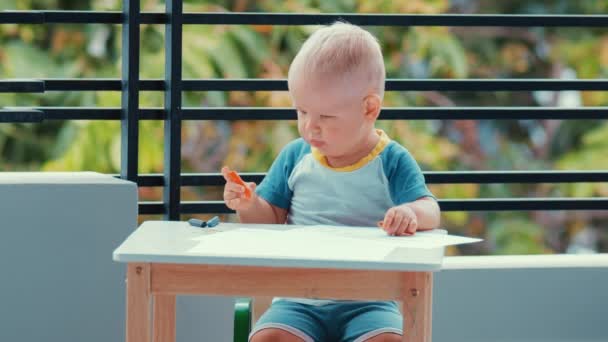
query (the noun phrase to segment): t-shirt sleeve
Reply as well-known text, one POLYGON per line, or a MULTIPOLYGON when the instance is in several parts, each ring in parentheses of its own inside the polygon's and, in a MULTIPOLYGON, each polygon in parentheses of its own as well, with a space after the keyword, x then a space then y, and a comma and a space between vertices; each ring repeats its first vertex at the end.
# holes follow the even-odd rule
POLYGON ((290 205, 293 193, 288 184, 288 180, 296 164, 299 160, 304 152, 306 147, 302 140, 298 139, 286 145, 279 154, 271 166, 265 177, 256 189, 255 193, 273 205, 284 209, 288 209, 290 205))
POLYGON ((389 147, 384 160, 384 168, 389 184, 389 188, 392 200, 397 205, 412 202, 422 197, 430 197, 436 199, 427 187, 425 181, 424 176, 418 164, 406 148, 393 142, 389 147))

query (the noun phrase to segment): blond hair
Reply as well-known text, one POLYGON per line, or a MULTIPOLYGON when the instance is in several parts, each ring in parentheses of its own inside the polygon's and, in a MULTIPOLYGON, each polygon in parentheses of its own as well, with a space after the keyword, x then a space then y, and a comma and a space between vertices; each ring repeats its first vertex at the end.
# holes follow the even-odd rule
POLYGON ((313 33, 304 43, 290 66, 288 76, 289 89, 293 89, 295 77, 312 75, 336 79, 342 81, 351 81, 353 77, 357 77, 366 83, 365 92, 373 91, 383 99, 385 80, 385 67, 380 46, 376 38, 369 32, 357 26, 343 22, 337 22, 331 25, 322 27, 313 33))

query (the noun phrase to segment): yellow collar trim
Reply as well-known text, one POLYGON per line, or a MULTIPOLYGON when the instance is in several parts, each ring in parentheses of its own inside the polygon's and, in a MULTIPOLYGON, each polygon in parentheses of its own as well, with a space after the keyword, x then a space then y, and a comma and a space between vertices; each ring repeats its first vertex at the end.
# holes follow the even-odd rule
POLYGON ((326 158, 317 148, 311 147, 311 153, 314 158, 322 165, 334 171, 341 172, 350 172, 361 168, 366 165, 382 152, 387 145, 390 141, 390 138, 386 135, 384 131, 380 129, 376 129, 377 134, 380 136, 380 139, 374 148, 369 154, 358 161, 354 164, 342 167, 333 167, 329 165, 326 158))

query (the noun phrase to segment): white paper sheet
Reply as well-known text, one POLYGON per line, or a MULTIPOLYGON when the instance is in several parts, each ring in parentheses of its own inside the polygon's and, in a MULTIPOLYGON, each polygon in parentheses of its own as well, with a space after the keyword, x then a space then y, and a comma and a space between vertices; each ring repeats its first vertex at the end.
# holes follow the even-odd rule
POLYGON ((435 248, 444 246, 477 242, 482 239, 453 235, 449 235, 443 230, 436 230, 416 232, 413 236, 391 236, 381 229, 377 228, 351 227, 320 226, 303 227, 294 229, 287 231, 296 238, 303 235, 311 238, 315 237, 319 238, 330 237, 341 237, 362 240, 369 242, 387 244, 396 247, 429 248, 435 248))
POLYGON ((370 244, 363 240, 353 240, 346 243, 339 237, 326 236, 320 240, 315 236, 308 237, 304 234, 290 234, 286 231, 275 231, 259 229, 251 229, 244 228, 212 234, 196 239, 200 242, 188 251, 188 253, 232 257, 238 256, 245 257, 249 256, 279 258, 289 258, 353 260, 382 260, 393 250, 393 246, 378 244, 370 244))
MULTIPOLYGON (((259 229, 265 226, 261 225, 252 228, 232 224, 233 230, 224 231, 213 234, 206 234, 193 239, 200 242, 187 252, 197 254, 224 256, 242 256, 300 258, 313 258, 316 254, 324 259, 353 260, 381 260, 396 247, 422 248, 436 248, 451 245, 481 241, 480 239, 449 235, 444 231, 432 231, 418 232, 412 236, 389 236, 382 230, 378 228, 323 226, 282 226, 288 229, 259 229)), ((276 225, 268 225, 264 228, 278 227, 276 225)))

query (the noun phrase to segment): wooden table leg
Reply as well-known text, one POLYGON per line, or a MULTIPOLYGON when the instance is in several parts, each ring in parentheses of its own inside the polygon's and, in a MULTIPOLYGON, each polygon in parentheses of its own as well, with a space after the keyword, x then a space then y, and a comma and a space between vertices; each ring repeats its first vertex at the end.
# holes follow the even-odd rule
POLYGON ((175 342, 176 334, 175 322, 176 300, 175 295, 153 295, 153 342, 175 342))
POLYGON ((150 269, 148 264, 142 264, 130 263, 127 267, 127 288, 126 301, 127 305, 126 320, 126 342, 150 342, 150 269))
POLYGON ((402 297, 403 307, 403 315, 404 319, 403 326, 404 330, 403 341, 410 342, 431 342, 432 338, 432 302, 433 276, 432 272, 414 272, 414 273, 404 273, 404 292, 402 297))

